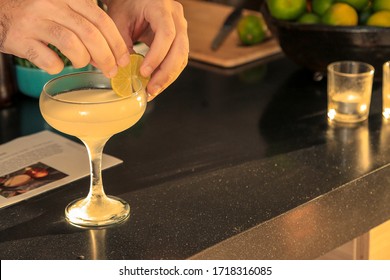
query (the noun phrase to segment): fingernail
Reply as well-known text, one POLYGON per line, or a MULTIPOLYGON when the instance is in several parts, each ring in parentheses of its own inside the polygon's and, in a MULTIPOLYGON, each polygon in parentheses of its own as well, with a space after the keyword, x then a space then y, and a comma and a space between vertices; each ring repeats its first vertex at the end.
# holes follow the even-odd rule
POLYGON ((127 54, 123 55, 118 61, 118 65, 122 67, 126 66, 130 61, 130 56, 127 54))
POLYGON ((142 76, 147 77, 148 77, 152 74, 153 70, 154 69, 150 66, 148 65, 144 67, 143 67, 141 72, 142 76))
POLYGON ((148 88, 148 94, 152 95, 153 96, 157 95, 161 90, 161 86, 157 85, 155 85, 151 87, 151 89, 148 88))
POLYGON ((118 70, 117 66, 116 66, 110 70, 108 74, 110 79, 111 78, 112 78, 117 74, 118 70))
POLYGON ((148 102, 154 99, 155 96, 150 94, 151 93, 147 93, 147 100, 148 102))

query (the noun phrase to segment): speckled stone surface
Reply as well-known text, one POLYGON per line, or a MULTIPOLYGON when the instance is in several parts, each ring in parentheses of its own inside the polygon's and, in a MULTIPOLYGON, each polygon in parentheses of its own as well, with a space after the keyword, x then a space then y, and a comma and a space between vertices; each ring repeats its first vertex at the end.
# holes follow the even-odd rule
MULTIPOLYGON (((149 105, 147 112, 139 123, 129 130, 113 137, 106 146, 105 152, 123 159, 125 163, 102 172, 107 194, 118 195, 131 204, 131 218, 119 226, 97 230, 80 229, 69 225, 64 221, 64 208, 68 202, 87 193, 89 181, 85 178, 0 211, 0 259, 314 259, 375 227, 390 218, 390 125, 383 122, 380 113, 380 83, 375 84, 369 121, 357 127, 332 126, 326 120, 326 80, 314 82, 311 74, 286 59, 282 58, 270 62, 232 71, 190 65, 175 83, 149 105)), ((40 117, 37 100, 23 98, 16 107, 1 111, 0 142, 48 128, 40 117)))

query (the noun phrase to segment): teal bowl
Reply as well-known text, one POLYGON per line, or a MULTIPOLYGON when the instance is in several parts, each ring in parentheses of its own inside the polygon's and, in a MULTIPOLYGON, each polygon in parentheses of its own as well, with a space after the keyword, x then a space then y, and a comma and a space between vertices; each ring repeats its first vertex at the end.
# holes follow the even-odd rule
POLYGON ((92 66, 87 66, 83 68, 76 69, 71 66, 64 67, 64 68, 60 73, 53 75, 49 74, 41 69, 24 67, 19 65, 15 65, 16 79, 19 91, 25 95, 35 98, 39 98, 39 97, 44 85, 50 80, 56 77, 71 73, 74 73, 84 71, 92 70, 92 66))

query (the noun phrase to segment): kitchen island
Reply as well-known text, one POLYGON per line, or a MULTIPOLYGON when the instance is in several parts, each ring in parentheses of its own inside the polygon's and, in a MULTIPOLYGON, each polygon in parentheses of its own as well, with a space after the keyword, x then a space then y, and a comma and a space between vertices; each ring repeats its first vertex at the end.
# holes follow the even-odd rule
MULTIPOLYGON (((107 143, 104 152, 119 158, 125 162, 102 172, 106 193, 121 197, 131 204, 131 216, 126 222, 118 226, 102 229, 83 229, 71 226, 64 219, 64 208, 71 201, 87 194, 89 181, 87 177, 51 191, 0 210, 0 259, 315 259, 390 219, 390 124, 385 123, 381 116, 381 82, 375 82, 369 120, 359 126, 342 126, 328 123, 326 116, 326 79, 314 82, 313 74, 283 57, 277 57, 268 61, 262 61, 227 71, 223 69, 190 63, 175 83, 148 105, 147 111, 137 125, 115 136, 107 143)), ((40 115, 38 100, 22 97, 14 107, 1 110, 1 143, 49 128, 40 115)))

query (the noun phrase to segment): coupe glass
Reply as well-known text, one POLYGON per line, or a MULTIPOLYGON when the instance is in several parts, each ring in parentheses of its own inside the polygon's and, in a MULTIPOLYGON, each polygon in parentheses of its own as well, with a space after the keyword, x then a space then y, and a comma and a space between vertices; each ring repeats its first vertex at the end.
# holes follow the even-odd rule
POLYGON ((87 197, 75 200, 68 205, 65 210, 66 219, 73 225, 84 227, 102 227, 123 222, 130 215, 130 207, 128 203, 120 198, 105 195, 101 173, 102 152, 105 144, 111 136, 127 129, 134 125, 142 116, 146 108, 147 100, 145 89, 137 78, 133 78, 133 93, 126 97, 119 96, 112 91, 109 80, 103 74, 96 72, 80 72, 59 77, 50 81, 45 85, 41 94, 39 103, 41 112, 47 123, 57 130, 79 138, 87 147, 90 163, 90 188, 87 197))

